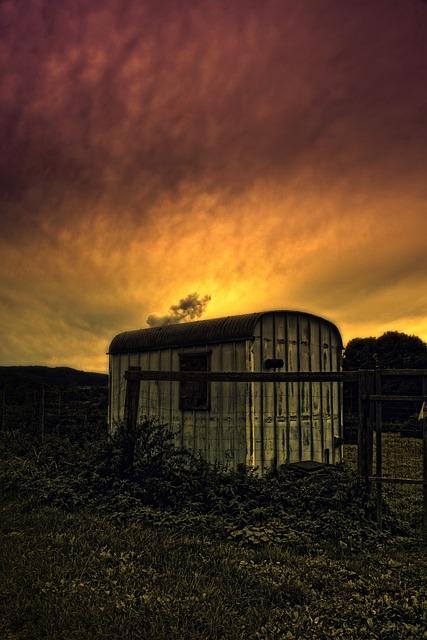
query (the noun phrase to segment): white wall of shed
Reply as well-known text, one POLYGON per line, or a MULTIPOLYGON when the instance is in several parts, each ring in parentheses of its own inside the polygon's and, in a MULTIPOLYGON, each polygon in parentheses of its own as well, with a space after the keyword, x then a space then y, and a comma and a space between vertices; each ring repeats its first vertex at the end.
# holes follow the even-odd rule
MULTIPOLYGON (((217 462, 234 468, 241 463, 258 468, 261 473, 272 466, 303 460, 326 461, 327 450, 331 464, 342 460, 342 448, 335 446, 334 436, 342 436, 342 406, 341 385, 337 383, 227 383, 215 382, 210 384, 210 411, 179 411, 179 382, 141 381, 139 402, 139 417, 154 417, 171 426, 176 435, 176 444, 190 449, 212 463, 217 462)), ((124 372, 131 366, 140 366, 142 370, 179 370, 179 353, 211 350, 211 371, 266 371, 264 364, 267 358, 281 358, 285 362, 281 371, 336 371, 340 369, 341 351, 339 335, 329 323, 300 314, 274 312, 262 316, 254 331, 254 340, 232 342, 215 345, 163 350, 132 354, 110 356, 110 428, 124 416, 125 388, 124 372)))
MULTIPOLYGON (((139 419, 156 418, 169 425, 176 434, 175 439, 177 445, 187 448, 211 462, 217 462, 233 469, 239 464, 246 464, 246 408, 248 400, 248 386, 244 383, 224 383, 216 382, 210 384, 210 411, 181 411, 179 407, 179 383, 162 381, 141 381, 139 401, 139 419)), ((124 416, 124 408, 126 383, 124 375, 129 366, 140 366, 142 370, 164 370, 179 371, 179 354, 210 351, 211 371, 247 371, 247 350, 245 341, 239 341, 214 345, 162 350, 110 356, 111 388, 110 429, 114 431, 114 427, 124 416)))
MULTIPOLYGON (((277 465, 304 460, 327 461, 334 463, 341 460, 341 448, 336 448, 334 436, 340 436, 342 432, 342 407, 340 383, 305 382, 301 383, 252 383, 253 405, 252 426, 254 449, 251 463, 262 472, 277 465)), ((250 371, 265 371, 265 359, 283 359, 284 365, 281 371, 338 371, 341 365, 341 351, 339 334, 328 322, 302 314, 272 312, 261 317, 256 326, 254 333, 255 338, 250 349, 250 371)))

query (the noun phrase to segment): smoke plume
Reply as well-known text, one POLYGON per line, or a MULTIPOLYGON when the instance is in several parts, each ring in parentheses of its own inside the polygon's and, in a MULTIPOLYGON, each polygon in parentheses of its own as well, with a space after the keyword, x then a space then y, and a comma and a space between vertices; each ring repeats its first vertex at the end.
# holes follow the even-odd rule
POLYGON ((181 299, 178 304, 171 306, 168 314, 163 316, 152 314, 148 315, 146 322, 151 327, 169 325, 196 319, 201 317, 205 311, 207 305, 212 296, 206 295, 200 298, 198 293, 194 292, 181 299))

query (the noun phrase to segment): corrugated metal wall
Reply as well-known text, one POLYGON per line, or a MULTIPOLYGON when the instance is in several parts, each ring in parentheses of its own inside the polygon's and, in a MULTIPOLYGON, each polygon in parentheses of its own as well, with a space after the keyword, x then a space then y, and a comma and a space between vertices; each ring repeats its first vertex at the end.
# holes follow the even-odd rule
MULTIPOLYGON (((179 382, 142 381, 139 400, 140 416, 154 417, 171 426, 177 434, 176 443, 197 452, 210 462, 218 461, 233 467, 240 463, 246 464, 246 419, 247 385, 234 383, 210 383, 210 411, 179 411, 179 382)), ((110 424, 114 429, 114 424, 122 419, 124 414, 125 392, 124 374, 129 366, 139 366, 144 370, 166 370, 179 371, 179 354, 204 351, 211 351, 211 371, 247 371, 246 358, 246 343, 242 341, 221 344, 175 349, 166 349, 136 354, 110 356, 110 379, 111 395, 110 424)))
MULTIPOLYGON (((211 462, 217 461, 233 467, 240 463, 258 467, 261 472, 274 465, 309 459, 334 463, 341 459, 341 450, 335 446, 334 437, 342 434, 340 383, 210 383, 210 411, 179 411, 179 383, 142 381, 139 401, 140 416, 155 417, 168 424, 177 432, 176 442, 198 453, 211 462)), ((123 418, 125 395, 124 373, 129 366, 139 366, 144 370, 179 370, 179 353, 211 350, 211 371, 263 371, 266 358, 281 358, 285 362, 281 371, 338 371, 341 363, 341 341, 338 332, 328 323, 303 314, 274 312, 264 314, 257 323, 253 340, 194 347, 110 356, 110 426, 123 418)))
MULTIPOLYGON (((253 450, 249 450, 250 462, 262 471, 272 466, 303 460, 314 460, 335 463, 341 459, 341 449, 336 447, 335 438, 342 435, 341 396, 340 383, 255 383, 251 385, 253 394, 252 409, 248 414, 252 435, 248 442, 253 442, 253 450)), ((301 314, 272 313, 262 316, 255 329, 255 339, 250 348, 250 369, 254 371, 264 371, 265 359, 276 358, 284 360, 282 371, 338 371, 341 366, 341 338, 330 324, 301 314)))

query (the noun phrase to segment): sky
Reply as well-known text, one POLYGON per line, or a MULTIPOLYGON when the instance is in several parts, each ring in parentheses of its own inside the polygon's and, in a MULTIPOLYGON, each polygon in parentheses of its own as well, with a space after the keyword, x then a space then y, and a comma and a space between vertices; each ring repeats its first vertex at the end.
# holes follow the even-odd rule
POLYGON ((338 325, 345 341, 395 330, 427 338, 427 2, 418 0, 122 0, 3 0, 0 4, 0 312, 0 365, 29 364, 65 365, 95 371, 106 371, 108 344, 119 331, 147 327, 147 320, 177 314, 180 300, 198 299, 205 318, 273 309, 297 309, 324 316, 338 325))

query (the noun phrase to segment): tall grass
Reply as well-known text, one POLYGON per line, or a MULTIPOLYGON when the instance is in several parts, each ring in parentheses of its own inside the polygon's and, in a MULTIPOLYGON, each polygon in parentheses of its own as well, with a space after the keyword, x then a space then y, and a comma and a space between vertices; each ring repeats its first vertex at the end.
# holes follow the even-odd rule
POLYGON ((305 476, 283 470, 260 480, 244 469, 232 474, 172 448, 168 429, 152 423, 141 425, 132 477, 122 473, 120 438, 48 439, 43 445, 4 436, 0 445, 2 493, 0 519, 0 637, 17 640, 108 639, 262 639, 327 638, 401 640, 424 638, 426 560, 419 548, 410 545, 393 513, 387 514, 385 534, 378 535, 373 518, 373 505, 354 476, 343 468, 331 468, 316 476, 305 476))

